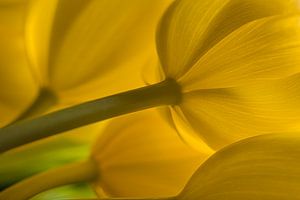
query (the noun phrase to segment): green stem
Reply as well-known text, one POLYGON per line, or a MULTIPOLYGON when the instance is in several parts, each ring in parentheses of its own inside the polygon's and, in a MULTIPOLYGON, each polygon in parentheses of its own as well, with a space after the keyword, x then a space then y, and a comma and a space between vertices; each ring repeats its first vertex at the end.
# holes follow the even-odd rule
POLYGON ((68 165, 41 173, 24 180, 16 184, 1 192, 0 193, 0 200, 25 200, 29 199, 37 194, 38 194, 49 189, 68 184, 91 181, 95 180, 98 176, 96 166, 91 160, 82 162, 68 165))
POLYGON ((171 105, 178 104, 181 100, 181 93, 179 85, 173 79, 166 79, 165 81, 152 85, 132 90, 92 101, 84 103, 68 108, 42 116, 31 120, 23 121, 14 124, 0 129, 0 152, 3 152, 21 145, 28 143, 66 131, 72 129, 96 122, 117 116, 141 110, 164 105, 171 105))

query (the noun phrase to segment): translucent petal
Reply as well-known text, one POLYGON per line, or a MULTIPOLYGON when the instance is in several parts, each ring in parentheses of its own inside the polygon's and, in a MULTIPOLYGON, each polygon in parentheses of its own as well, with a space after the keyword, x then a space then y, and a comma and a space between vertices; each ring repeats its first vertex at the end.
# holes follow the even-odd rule
POLYGON ((258 80, 282 78, 300 72, 300 17, 298 15, 286 17, 274 17, 266 18, 249 23, 235 31, 228 36, 210 50, 193 66, 185 76, 180 79, 180 83, 183 87, 185 91, 191 91, 199 89, 222 88, 242 85, 254 82, 258 80))
POLYGON ((178 78, 187 72, 199 58, 207 52, 211 48, 233 31, 245 24, 254 20, 269 16, 294 12, 298 9, 297 1, 293 0, 275 0, 271 3, 267 0, 203 0, 199 1, 189 0, 181 0, 174 3, 169 9, 163 18, 157 37, 157 43, 159 55, 165 72, 169 77, 178 78))
MULTIPOLYGON (((170 113, 167 119, 168 119, 168 123, 172 125, 172 126, 177 132, 182 140, 188 144, 188 145, 201 152, 204 152, 211 153, 211 149, 207 144, 206 140, 200 134, 196 132, 194 127, 190 125, 189 121, 187 119, 182 112, 181 108, 178 106, 172 106, 174 107, 169 110, 170 113)), ((166 121, 166 116, 165 119, 166 121)), ((202 129, 201 132, 202 134, 202 129)))
POLYGON ((48 78, 47 71, 49 59, 49 49, 52 25, 54 19, 55 11, 59 0, 44 1, 46 0, 29 0, 28 6, 25 27, 25 32, 26 46, 31 68, 35 77, 38 82, 42 87, 46 87, 49 81, 48 78))
MULTIPOLYGON (((102 75, 100 74, 95 76, 95 79, 92 78, 87 81, 70 88, 58 89, 56 88, 58 95, 61 99, 61 103, 73 105, 77 103, 111 95, 117 93, 125 91, 144 86, 145 84, 142 78, 141 72, 147 64, 148 66, 149 56, 139 56, 131 63, 119 65, 114 69, 111 68, 111 71, 107 71, 107 73, 102 75)), ((60 87, 64 84, 59 84, 60 87)))
POLYGON ((181 194, 177 199, 184 200, 196 199, 207 200, 242 200, 252 200, 256 199, 263 200, 296 200, 300 199, 300 156, 300 134, 290 134, 274 134, 259 136, 236 143, 218 152, 205 162, 195 173, 181 194))
MULTIPOLYGON (((298 74, 284 79, 269 81, 258 81, 257 83, 241 87, 220 89, 202 90, 186 93, 182 105, 180 106, 181 112, 180 118, 185 119, 186 125, 191 127, 197 132, 193 134, 195 141, 202 139, 208 143, 212 147, 217 149, 230 143, 243 138, 251 136, 270 132, 289 131, 300 131, 300 74, 298 74)), ((188 132, 183 132, 183 136, 188 132)))
POLYGON ((102 186, 104 190, 109 196, 130 197, 153 197, 172 196, 179 193, 196 168, 201 164, 208 154, 195 151, 183 143, 172 128, 162 119, 157 111, 153 110, 149 110, 133 114, 113 120, 110 125, 106 128, 97 143, 93 152, 93 158, 98 162, 100 173, 100 178, 96 186, 98 192, 102 186))
POLYGON ((146 0, 142 1, 138 0, 131 0, 127 1, 119 0, 93 0, 89 1, 81 0, 76 0, 71 2, 67 0, 60 0, 56 6, 51 2, 55 11, 55 16, 46 13, 42 13, 43 9, 40 5, 39 13, 29 20, 28 24, 34 24, 32 31, 27 32, 30 37, 34 39, 36 35, 43 35, 39 33, 45 33, 45 39, 48 45, 41 45, 37 39, 28 42, 35 48, 32 52, 34 54, 44 52, 46 71, 50 86, 56 90, 63 91, 68 90, 69 94, 86 94, 90 97, 101 96, 143 85, 140 75, 142 68, 155 53, 154 35, 157 23, 162 13, 172 0, 146 0), (41 24, 41 22, 44 18, 49 20, 41 24), (124 81, 129 75, 131 78, 124 81))
POLYGON ((13 1, 11 2, 0 2, 0 36, 1 34, 0 43, 1 48, 0 51, 0 127, 8 123, 18 116, 33 100, 36 94, 37 86, 36 86, 27 62, 26 51, 24 47, 24 41, 22 35, 23 20, 24 20, 23 16, 25 11, 25 3, 21 1, 13 1))

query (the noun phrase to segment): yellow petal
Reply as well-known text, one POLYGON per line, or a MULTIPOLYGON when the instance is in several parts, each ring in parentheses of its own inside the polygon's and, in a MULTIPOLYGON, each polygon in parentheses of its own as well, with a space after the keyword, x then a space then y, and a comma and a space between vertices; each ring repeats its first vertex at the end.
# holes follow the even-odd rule
POLYGON ((249 23, 235 31, 228 36, 206 53, 179 81, 182 86, 184 91, 190 91, 202 89, 221 88, 236 86, 252 83, 258 80, 267 80, 281 78, 300 72, 300 17, 298 15, 287 17, 274 17, 266 18, 249 23))
POLYGON ((25 3, 21 1, 5 2, 0 2, 0 33, 1 37, 0 42, 1 49, 0 50, 0 121, 0 127, 8 123, 18 116, 31 102, 36 95, 37 89, 29 67, 27 62, 26 51, 24 47, 23 32, 23 17, 25 10, 25 3))
MULTIPOLYGON (((196 150, 200 151, 201 152, 209 152, 211 148, 212 147, 209 147, 206 140, 200 134, 196 132, 197 130, 198 132, 197 127, 193 127, 186 117, 184 115, 182 112, 181 108, 178 106, 175 106, 167 108, 162 112, 164 118, 177 132, 181 139, 196 150)), ((202 129, 201 132, 202 134, 202 129)))
POLYGON ((25 28, 26 48, 27 48, 28 54, 29 59, 33 73, 41 87, 46 87, 49 81, 47 71, 49 59, 49 48, 51 36, 52 27, 53 19, 54 21, 55 9, 57 8, 58 0, 50 0, 52 1, 44 0, 30 0, 28 4, 28 8, 27 12, 25 28))
MULTIPOLYGON (((182 104, 177 112, 181 118, 185 120, 186 125, 194 128, 195 132, 192 139, 197 141, 202 139, 212 147, 216 149, 243 138, 247 137, 271 132, 290 131, 300 131, 300 75, 298 74, 287 78, 270 81, 258 81, 257 83, 240 87, 227 88, 223 89, 200 90, 184 94, 184 99, 182 104)), ((185 138, 186 132, 183 132, 185 138)), ((188 136, 191 137, 190 133, 188 136)))
POLYGON ((101 192, 101 186, 107 195, 113 196, 132 197, 152 197, 171 196, 179 193, 196 168, 200 165, 209 153, 199 153, 190 148, 183 143, 172 128, 165 122, 155 110, 150 110, 133 114, 120 118, 111 121, 110 125, 106 128, 96 144, 93 153, 93 157, 99 165, 99 174, 100 178, 96 186, 97 190, 101 192))
POLYGON ((236 143, 218 152, 205 162, 195 173, 183 191, 177 199, 184 200, 192 199, 211 200, 266 200, 295 200, 300 198, 300 156, 300 133, 295 134, 275 134, 259 136, 236 143))
POLYGON ((45 59, 44 64, 50 87, 60 91, 70 89, 76 89, 76 91, 67 91, 71 94, 75 94, 80 95, 82 92, 91 97, 102 96, 139 86, 143 84, 140 75, 142 67, 147 63, 149 58, 155 53, 154 35, 157 22, 165 8, 173 0, 131 0, 127 1, 119 0, 94 0, 88 1, 76 0, 71 2, 67 0, 61 0, 55 5, 54 1, 50 1, 39 6, 33 17, 29 18, 27 35, 30 39, 28 43, 36 49, 31 50, 33 55, 44 54, 45 59), (45 13, 43 7, 47 6, 50 7, 45 13), (39 40, 39 38, 45 40, 42 44, 39 40), (52 7, 56 14, 53 16, 52 7), (131 78, 123 81, 125 77, 131 78), (84 85, 87 82, 91 82, 91 84, 84 85))
POLYGON ((21 32, 23 29, 23 17, 25 9, 26 4, 26 0, 0 0, 0 23, 2 28, 4 28, 4 27, 12 31, 21 32))
POLYGON ((294 12, 298 9, 297 1, 293 0, 275 0, 271 3, 267 0, 203 0, 199 1, 189 0, 181 0, 174 3, 163 17, 158 34, 157 41, 158 50, 165 73, 170 77, 178 78, 187 72, 199 59, 203 55, 211 48, 232 32, 248 22, 265 17, 270 16, 287 13, 294 12))

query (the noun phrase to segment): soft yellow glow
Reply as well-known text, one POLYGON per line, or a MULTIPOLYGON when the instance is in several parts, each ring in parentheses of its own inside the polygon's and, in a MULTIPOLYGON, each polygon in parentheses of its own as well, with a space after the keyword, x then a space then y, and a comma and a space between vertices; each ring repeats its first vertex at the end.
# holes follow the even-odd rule
POLYGON ((149 60, 156 57, 154 38, 157 23, 165 8, 170 4, 171 0, 143 0, 145 1, 135 0, 126 1, 120 0, 99 0, 84 1, 80 0, 70 1, 66 0, 52 1, 32 0, 26 25, 26 33, 27 45, 29 49, 30 60, 37 71, 38 76, 44 86, 49 88, 62 98, 63 103, 72 104, 112 94, 144 85, 141 76, 141 71, 149 60))
POLYGON ((179 193, 196 168, 203 162, 205 158, 214 151, 209 151, 204 148, 202 152, 197 152, 190 148, 182 142, 175 131, 161 117, 155 110, 148 110, 132 114, 112 120, 98 140, 93 150, 92 159, 95 159, 99 166, 99 180, 96 184, 96 191, 102 194, 101 186, 104 192, 109 196, 122 197, 152 197, 173 196, 179 193))

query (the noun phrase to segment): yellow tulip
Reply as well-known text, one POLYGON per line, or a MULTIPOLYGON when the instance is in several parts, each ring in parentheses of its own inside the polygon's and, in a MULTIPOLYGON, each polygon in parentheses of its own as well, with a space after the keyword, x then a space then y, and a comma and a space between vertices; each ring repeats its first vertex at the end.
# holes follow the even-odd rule
POLYGON ((299 130, 300 114, 299 104, 300 100, 299 96, 300 80, 297 75, 300 71, 300 19, 298 15, 298 1, 275 0, 271 2, 266 0, 218 0, 206 1, 178 0, 167 11, 161 22, 157 37, 157 45, 163 71, 163 77, 172 78, 181 86, 182 98, 181 103, 172 107, 170 114, 179 129, 186 129, 190 131, 182 131, 182 137, 189 143, 197 147, 199 141, 203 140, 216 149, 243 138, 255 135, 271 132, 299 130))
MULTIPOLYGON (((25 27, 26 39, 26 46, 29 50, 30 66, 33 72, 35 83, 29 73, 30 80, 18 80, 24 88, 20 91, 26 91, 27 105, 36 94, 36 99, 32 104, 18 119, 27 118, 42 113, 52 105, 59 103, 54 109, 65 106, 70 103, 74 104, 82 101, 125 89, 144 85, 140 76, 141 70, 152 58, 156 59, 154 40, 154 35, 156 24, 165 7, 169 4, 171 0, 157 1, 132 1, 128 4, 123 1, 38 1, 32 0, 29 5, 25 27), (70 54, 69 48, 73 50, 75 55, 82 50, 81 58, 77 57, 82 63, 72 61, 66 54, 70 54), (122 76, 131 76, 130 80, 124 83, 114 81, 122 76), (30 97, 31 88, 26 86, 27 82, 31 83, 34 89, 30 97), (82 35, 86 38, 85 32, 88 32, 88 40, 81 39, 82 35), (40 90, 37 95, 37 85, 40 90), (118 72, 122 68, 122 74, 118 72)), ((28 161, 28 158, 19 158, 24 152, 33 151, 34 147, 30 146, 17 150, 1 156, 0 160, 7 160, 19 162, 28 161)), ((60 137, 55 140, 67 142, 75 140, 81 140, 73 147, 81 150, 72 153, 81 154, 86 152, 77 146, 86 145, 87 134, 81 135, 72 133, 72 137, 60 137)), ((5 164, 1 172, 7 176, 16 175, 25 176, 29 173, 16 168, 8 172, 5 164)), ((33 162, 32 165, 25 165, 31 169, 29 174, 51 166, 51 162, 37 168, 33 162)), ((20 70, 23 65, 27 67, 28 63, 17 65, 14 69, 24 75, 20 70)), ((42 143, 49 145, 53 144, 51 139, 42 143)), ((69 147, 55 147, 59 150, 64 151, 69 147)), ((89 132, 90 130, 86 129, 74 132, 89 132)), ((25 54, 20 55, 12 54, 21 59, 25 54)), ((88 143, 92 139, 88 133, 88 143)), ((46 155, 43 159, 51 159, 46 155)), ((18 103, 23 103, 18 97, 18 103)), ((55 155, 56 151, 48 154, 55 155)), ((3 110, 3 114, 10 111, 3 110)), ((40 156, 44 155, 39 151, 40 156)), ((2 85, 7 87, 7 83, 2 85)), ((9 121, 13 120, 12 116, 9 121)))
POLYGON ((250 136, 272 132, 299 130, 300 113, 298 89, 300 84, 298 80, 300 69, 300 30, 298 2, 294 0, 275 0, 270 6, 269 1, 245 0, 229 0, 225 1, 217 0, 208 1, 176 0, 167 11, 162 19, 157 35, 157 47, 161 62, 162 69, 159 74, 161 82, 145 87, 84 103, 80 105, 43 116, 37 119, 2 129, 0 149, 4 151, 17 146, 71 129, 131 112, 158 106, 169 106, 168 117, 184 139, 190 144, 197 148, 204 141, 214 149, 218 149, 228 144, 250 136))
MULTIPOLYGON (((281 133, 279 134, 269 134, 257 136, 240 141, 229 146, 217 152, 201 165, 193 175, 180 194, 174 197, 158 198, 154 199, 169 200, 230 200, 298 200, 300 197, 300 156, 300 140, 299 133, 281 133)), ((152 199, 148 197, 142 199, 152 199)), ((106 198, 98 198, 103 200, 106 198)))
POLYGON ((149 110, 124 117, 112 120, 109 125, 105 128, 96 143, 89 160, 87 161, 66 166, 43 173, 23 181, 0 193, 0 199, 11 200, 19 200, 26 199, 44 190, 52 188, 61 185, 84 181, 92 181, 97 193, 100 195, 119 197, 144 197, 149 196, 153 197, 174 196, 180 192, 192 174, 204 160, 204 159, 214 151, 203 144, 202 153, 197 152, 182 142, 175 131, 167 124, 155 110, 149 110))
POLYGON ((59 98, 60 104, 73 104, 78 103, 136 87, 142 86, 143 82, 140 76, 142 70, 148 62, 156 56, 154 38, 157 23, 163 12, 172 0, 131 0, 127 1, 119 0, 89 0, 85 1, 77 0, 73 1, 65 0, 31 0, 29 6, 25 30, 26 45, 28 49, 29 59, 35 75, 37 84, 41 87, 41 93, 46 90, 49 97, 50 92, 52 96, 59 98), (124 81, 125 77, 131 77, 124 81))
POLYGON ((155 110, 149 110, 122 117, 111 121, 102 134, 96 143, 92 153, 92 158, 98 163, 99 177, 98 183, 96 188, 102 188, 107 195, 111 196, 134 197, 141 197, 150 196, 154 197, 175 195, 181 190, 191 175, 207 156, 214 152, 203 144, 201 153, 196 152, 181 141, 177 134, 161 117, 155 110))
MULTIPOLYGON (((29 61, 29 66, 35 81, 31 80, 35 89, 32 95, 27 95, 28 100, 26 106, 31 101, 32 105, 15 120, 18 121, 33 117, 74 104, 124 90, 145 85, 140 74, 144 67, 158 59, 155 50, 155 30, 162 13, 172 0, 148 0, 144 1, 136 0, 125 1, 119 0, 91 0, 83 1, 77 0, 73 1, 63 0, 30 0, 28 7, 25 24, 25 43, 29 61), (131 77, 126 81, 122 81, 125 77, 131 77)), ((26 80, 19 80, 23 85, 27 85, 26 80)), ((28 86, 21 91, 31 91, 28 86)), ((3 110, 4 114, 10 110, 3 110)), ((19 70, 20 66, 14 69, 19 70)))
MULTIPOLYGON (((23 92, 11 92, 2 93, 4 101, 8 101, 9 96, 13 96, 10 104, 22 104, 26 105, 22 110, 30 103, 32 104, 23 114, 18 113, 9 118, 15 118, 19 115, 16 121, 32 117, 67 106, 135 87, 143 86, 143 82, 140 76, 141 71, 152 59, 156 60, 154 36, 157 23, 163 12, 172 0, 154 1, 144 1, 132 0, 128 2, 117 0, 110 1, 106 0, 92 0, 84 1, 76 0, 71 2, 67 0, 33 0, 27 1, 21 0, 3 1, 3 17, 10 20, 1 20, 0 24, 15 30, 18 26, 18 37, 14 37, 3 28, 4 34, 9 36, 8 40, 3 38, 3 44, 6 48, 3 54, 3 63, 9 63, 10 69, 5 68, 0 71, 9 75, 6 77, 13 77, 11 81, 1 80, 8 82, 14 90, 26 91, 28 96, 24 97, 23 92), (127 76, 131 76, 127 82, 115 81, 127 76), (12 76, 11 73, 18 73, 20 76, 12 76), (25 43, 24 38, 24 22, 25 24, 25 43), (12 18, 16 25, 12 26, 12 18), (18 57, 14 61, 11 57, 18 57)), ((8 111, 3 109, 3 113, 9 113, 9 106, 14 107, 10 105, 5 107, 8 111)))

